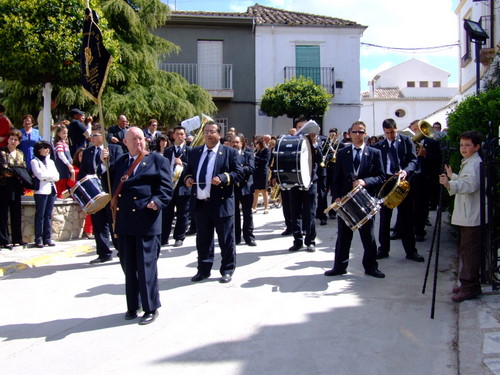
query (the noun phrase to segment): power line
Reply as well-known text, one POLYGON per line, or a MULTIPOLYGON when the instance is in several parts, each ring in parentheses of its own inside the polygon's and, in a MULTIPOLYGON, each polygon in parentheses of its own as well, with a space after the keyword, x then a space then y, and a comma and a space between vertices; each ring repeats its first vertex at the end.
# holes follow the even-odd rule
POLYGON ((459 46, 458 42, 451 44, 443 45, 439 46, 425 47, 417 47, 411 48, 397 47, 383 46, 375 44, 361 42, 360 44, 365 46, 379 48, 391 50, 406 51, 415 51, 430 50, 434 50, 459 46))

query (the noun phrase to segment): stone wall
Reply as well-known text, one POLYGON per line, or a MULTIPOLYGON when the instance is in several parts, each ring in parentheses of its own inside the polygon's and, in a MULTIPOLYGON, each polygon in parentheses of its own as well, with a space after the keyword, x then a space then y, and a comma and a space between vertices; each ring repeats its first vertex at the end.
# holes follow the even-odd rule
MULTIPOLYGON (((57 241, 63 241, 80 238, 83 232, 83 227, 86 215, 78 204, 72 199, 56 199, 52 219, 52 240, 57 241)), ((22 196, 22 226, 23 240, 27 242, 34 242, 34 227, 35 205, 33 196, 22 196)))

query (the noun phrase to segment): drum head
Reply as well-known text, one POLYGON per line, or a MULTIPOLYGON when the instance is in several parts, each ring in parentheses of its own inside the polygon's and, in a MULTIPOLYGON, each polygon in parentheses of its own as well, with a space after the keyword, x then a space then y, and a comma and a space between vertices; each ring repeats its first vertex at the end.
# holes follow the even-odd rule
POLYGON ((310 142, 304 137, 301 142, 302 142, 302 146, 300 148, 299 166, 300 174, 302 182, 303 189, 308 189, 312 182, 313 165, 312 154, 312 150, 310 142))

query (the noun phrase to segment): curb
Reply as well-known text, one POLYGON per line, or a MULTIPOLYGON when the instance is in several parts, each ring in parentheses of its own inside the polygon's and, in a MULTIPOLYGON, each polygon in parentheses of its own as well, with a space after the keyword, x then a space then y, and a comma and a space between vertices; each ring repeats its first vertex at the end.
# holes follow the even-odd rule
POLYGON ((95 249, 93 246, 83 245, 79 245, 68 249, 64 249, 52 253, 46 254, 30 259, 28 259, 5 266, 0 266, 0 277, 19 272, 25 269, 37 267, 51 263, 55 258, 62 257, 70 258, 78 255, 95 251, 95 249))

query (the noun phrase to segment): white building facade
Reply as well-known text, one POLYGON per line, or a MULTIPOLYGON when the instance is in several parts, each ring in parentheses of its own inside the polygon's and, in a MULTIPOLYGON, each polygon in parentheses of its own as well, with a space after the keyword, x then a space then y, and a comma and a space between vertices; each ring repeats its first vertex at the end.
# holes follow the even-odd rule
POLYGON ((293 126, 293 119, 283 116, 276 118, 268 117, 260 110, 259 103, 265 89, 281 84, 295 72, 299 72, 304 63, 319 67, 321 84, 335 94, 330 106, 322 121, 322 133, 327 133, 329 128, 336 127, 340 131, 346 129, 360 117, 361 103, 359 94, 360 80, 360 39, 366 27, 352 22, 329 17, 317 16, 294 12, 290 12, 257 5, 248 9, 256 15, 255 43, 256 47, 256 134, 284 134, 293 126))
POLYGON ((373 135, 383 134, 382 125, 383 120, 387 118, 393 118, 401 129, 408 127, 412 121, 424 118, 448 104, 456 93, 456 87, 448 87, 449 73, 439 68, 416 59, 411 59, 379 73, 370 81, 370 90, 362 94, 363 105, 360 118, 367 126, 368 134, 373 135))

